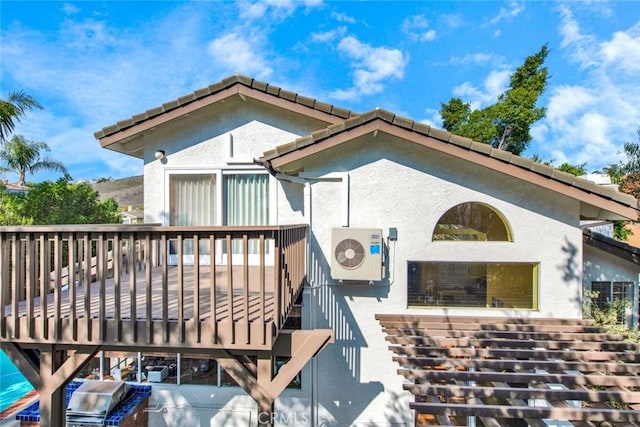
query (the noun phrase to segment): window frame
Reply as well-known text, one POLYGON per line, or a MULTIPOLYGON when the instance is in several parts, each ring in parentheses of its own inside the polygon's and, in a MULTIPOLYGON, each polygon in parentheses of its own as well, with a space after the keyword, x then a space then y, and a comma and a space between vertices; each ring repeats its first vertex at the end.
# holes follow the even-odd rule
POLYGON ((407 306, 411 308, 450 309, 505 309, 523 311, 540 311, 540 292, 541 264, 537 261, 459 261, 407 260, 407 306), (488 273, 486 269, 490 266, 500 268, 506 266, 531 266, 531 294, 530 307, 505 305, 505 297, 499 298, 494 294, 491 302, 487 302, 490 294, 488 290, 491 285, 488 281, 488 273), (458 292, 460 297, 467 295, 475 295, 477 291, 471 292, 468 288, 474 284, 470 280, 476 278, 476 288, 480 282, 480 289, 484 288, 484 304, 472 305, 461 305, 443 304, 446 296, 458 292), (440 270, 444 268, 447 272, 451 272, 455 280, 451 283, 447 280, 442 281, 440 270), (478 271, 484 269, 484 276, 470 276, 472 270, 478 271), (425 266, 433 270, 431 275, 424 275, 425 266), (421 265, 419 272, 412 269, 412 265, 421 265))
POLYGON ((254 175, 268 175, 268 224, 274 224, 275 215, 277 187, 275 185, 274 177, 262 168, 258 169, 254 168, 191 168, 181 167, 179 168, 166 168, 164 171, 164 200, 163 204, 164 208, 163 223, 166 227, 170 225, 170 212, 171 206, 170 181, 172 175, 215 175, 216 189, 216 201, 215 226, 223 226, 225 209, 224 200, 224 175, 231 175, 249 174, 254 175))
POLYGON ((439 217, 432 230, 431 237, 431 242, 447 242, 470 243, 477 243, 498 242, 502 243, 507 242, 512 244, 515 240, 513 234, 513 230, 505 215, 499 210, 493 206, 485 202, 475 201, 465 201, 451 206, 441 215, 439 217), (441 233, 437 233, 438 228, 445 216, 458 207, 466 204, 471 205, 478 205, 489 210, 497 216, 505 230, 506 236, 506 240, 494 240, 450 239, 436 239, 436 235, 441 233))

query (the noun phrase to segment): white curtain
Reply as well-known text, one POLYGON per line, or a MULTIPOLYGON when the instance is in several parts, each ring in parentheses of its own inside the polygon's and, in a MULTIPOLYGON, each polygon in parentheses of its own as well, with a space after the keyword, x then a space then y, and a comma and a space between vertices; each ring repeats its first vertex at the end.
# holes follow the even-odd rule
MULTIPOLYGON (((170 176, 170 226, 207 226, 216 224, 216 194, 215 175, 207 174, 175 174, 170 176)), ((184 255, 193 255, 193 244, 192 240, 186 240, 183 245, 184 255)), ((204 255, 209 254, 209 247, 206 241, 200 243, 200 253, 204 255)), ((170 253, 177 253, 174 247, 175 242, 171 242, 170 253)))
POLYGON ((170 176, 170 225, 186 226, 215 225, 216 203, 216 194, 215 175, 203 174, 175 174, 170 176))
MULTIPOLYGON (((269 177, 265 174, 237 174, 237 175, 224 175, 224 200, 225 206, 224 225, 269 225, 269 199, 268 188, 269 177)), ((249 248, 251 254, 255 254, 259 253, 257 241, 251 241, 249 248)), ((240 242, 233 242, 234 253, 242 253, 242 248, 240 242)))
POLYGON ((262 174, 241 174, 237 175, 224 175, 225 195, 225 225, 268 225, 268 198, 268 175, 262 174))

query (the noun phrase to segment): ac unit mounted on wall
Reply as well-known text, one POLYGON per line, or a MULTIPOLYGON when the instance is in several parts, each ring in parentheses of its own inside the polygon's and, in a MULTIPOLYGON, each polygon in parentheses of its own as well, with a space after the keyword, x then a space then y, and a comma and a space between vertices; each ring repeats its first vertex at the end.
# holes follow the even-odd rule
POLYGON ((382 256, 383 250, 382 229, 348 228, 332 228, 331 262, 331 275, 334 280, 377 281, 382 280, 382 256))

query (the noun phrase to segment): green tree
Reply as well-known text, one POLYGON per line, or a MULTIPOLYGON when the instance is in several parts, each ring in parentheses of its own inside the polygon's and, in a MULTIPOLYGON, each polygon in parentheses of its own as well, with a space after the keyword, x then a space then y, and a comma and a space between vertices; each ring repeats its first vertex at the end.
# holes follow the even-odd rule
POLYGON ((70 183, 70 177, 66 176, 54 182, 50 181, 29 185, 28 191, 24 194, 17 194, 0 191, 0 225, 41 225, 64 224, 92 224, 115 223, 119 222, 117 202, 112 198, 101 201, 97 192, 87 183, 70 183))
POLYGON ((535 162, 543 164, 549 166, 553 167, 558 170, 577 176, 585 175, 589 172, 586 167, 587 163, 578 164, 576 165, 566 162, 563 163, 558 166, 554 166, 555 160, 544 161, 538 154, 534 154, 531 159, 535 162))
POLYGON ((10 92, 6 99, 0 97, 0 144, 5 142, 8 137, 13 131, 15 127, 15 122, 20 120, 20 117, 30 110, 43 108, 34 98, 21 91, 19 92, 10 92))
POLYGON ((48 157, 42 157, 43 152, 51 151, 47 143, 28 140, 24 137, 20 135, 14 135, 10 141, 6 142, 0 150, 0 159, 6 166, 0 166, 0 172, 12 172, 18 174, 18 185, 26 185, 26 173, 32 174, 44 170, 53 170, 58 171, 64 174, 68 174, 66 167, 60 162, 48 157))
POLYGON ((509 88, 497 98, 497 102, 482 109, 471 110, 471 105, 458 98, 451 98, 448 103, 442 103, 440 113, 443 120, 443 125, 446 130, 458 135, 470 138, 476 141, 490 144, 494 147, 519 155, 525 150, 531 140, 530 129, 531 125, 546 116, 546 107, 536 107, 536 103, 547 87, 548 69, 544 66, 544 62, 549 53, 547 45, 543 45, 538 52, 526 58, 523 64, 511 75, 509 88))
MULTIPOLYGON (((638 142, 628 142, 623 145, 623 150, 627 161, 622 161, 617 164, 612 164, 602 169, 606 173, 611 177, 612 182, 619 185, 620 191, 632 195, 637 198, 640 198, 640 127, 637 131, 638 137, 638 142)), ((626 240, 633 232, 627 226, 629 221, 614 221, 614 237, 620 240, 626 240)))
POLYGON ((567 162, 565 162, 555 168, 561 171, 569 173, 576 176, 586 175, 588 172, 586 168, 586 163, 583 163, 578 165, 574 165, 567 162))

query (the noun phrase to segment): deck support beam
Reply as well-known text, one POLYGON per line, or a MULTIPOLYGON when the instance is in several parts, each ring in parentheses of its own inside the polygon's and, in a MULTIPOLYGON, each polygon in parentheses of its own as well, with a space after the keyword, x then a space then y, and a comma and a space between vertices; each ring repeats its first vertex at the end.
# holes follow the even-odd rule
POLYGON ((29 381, 39 393, 40 405, 40 427, 63 427, 65 423, 65 416, 66 404, 65 400, 66 386, 99 351, 99 346, 84 347, 71 353, 61 349, 55 345, 40 346, 39 362, 37 367, 34 361, 19 344, 7 342, 1 342, 1 348, 29 381))
POLYGON ((279 335, 272 351, 264 351, 258 352, 257 363, 248 363, 229 353, 225 356, 216 357, 217 363, 256 401, 258 408, 258 426, 273 426, 275 418, 275 401, 282 392, 304 366, 330 343, 334 340, 332 330, 282 330, 279 335), (289 357, 288 361, 275 373, 275 355, 289 357))

